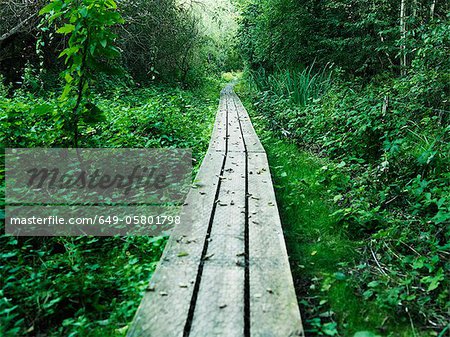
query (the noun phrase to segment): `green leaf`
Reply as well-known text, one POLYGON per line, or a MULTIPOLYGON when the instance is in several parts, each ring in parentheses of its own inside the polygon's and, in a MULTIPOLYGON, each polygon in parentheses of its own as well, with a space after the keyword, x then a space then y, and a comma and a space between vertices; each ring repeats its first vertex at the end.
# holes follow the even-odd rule
POLYGON ((117 5, 115 1, 113 0, 107 0, 106 2, 109 8, 116 9, 117 9, 117 5))
POLYGON ((66 73, 65 78, 65 79, 67 83, 71 83, 73 80, 73 78, 70 73, 66 73))
POLYGON ((84 7, 80 9, 79 12, 82 16, 82 17, 86 18, 88 14, 88 9, 85 7, 84 7))
POLYGON ((75 26, 71 24, 66 24, 62 27, 60 28, 55 32, 62 34, 68 34, 74 31, 75 30, 75 26))
POLYGON ((100 108, 94 104, 90 102, 88 102, 85 106, 85 110, 82 112, 81 117, 87 124, 95 124, 101 122, 105 120, 105 116, 103 112, 100 108))
POLYGON ((334 203, 336 203, 342 199, 343 197, 343 195, 341 194, 336 195, 333 199, 334 203))
POLYGON ((94 55, 96 47, 95 43, 94 45, 93 43, 89 48, 90 54, 93 55, 94 55))
POLYGON ((360 332, 356 332, 353 337, 380 337, 379 335, 375 335, 373 332, 367 331, 358 331, 360 332))
POLYGON ((53 109, 52 105, 48 104, 44 104, 40 105, 37 105, 31 110, 32 114, 36 114, 38 115, 42 114, 46 114, 53 110, 53 109))
POLYGON ((44 7, 39 11, 39 15, 41 15, 49 13, 53 10, 57 8, 58 6, 62 6, 61 5, 60 1, 52 1, 52 2, 48 4, 48 5, 44 7))
POLYGON ((341 281, 346 279, 346 275, 344 273, 340 272, 336 272, 335 274, 334 272, 334 275, 336 279, 337 280, 341 280, 341 281))
POLYGON ((378 286, 379 284, 379 282, 377 281, 373 281, 369 283, 368 282, 368 287, 369 287, 373 288, 378 286))
POLYGON ((65 100, 69 94, 71 90, 71 87, 68 83, 64 88, 63 92, 60 98, 61 100, 65 100))
POLYGON ((67 55, 69 57, 78 52, 81 48, 81 47, 77 45, 78 46, 72 46, 74 47, 67 48, 60 53, 59 58, 65 55, 67 55))
POLYGON ((101 40, 100 43, 104 49, 107 45, 107 40, 103 39, 105 40, 101 40))

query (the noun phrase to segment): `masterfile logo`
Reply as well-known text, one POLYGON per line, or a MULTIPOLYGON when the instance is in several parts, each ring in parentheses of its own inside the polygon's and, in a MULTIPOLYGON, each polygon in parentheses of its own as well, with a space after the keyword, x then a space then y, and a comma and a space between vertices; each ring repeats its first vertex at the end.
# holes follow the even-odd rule
POLYGON ((131 230, 134 234, 155 235, 164 225, 169 226, 175 223, 174 217, 185 199, 191 185, 192 173, 192 155, 190 150, 167 149, 7 149, 5 158, 6 184, 6 231, 11 234, 22 235, 129 235, 131 230), (57 221, 45 221, 48 219, 60 219, 57 221))

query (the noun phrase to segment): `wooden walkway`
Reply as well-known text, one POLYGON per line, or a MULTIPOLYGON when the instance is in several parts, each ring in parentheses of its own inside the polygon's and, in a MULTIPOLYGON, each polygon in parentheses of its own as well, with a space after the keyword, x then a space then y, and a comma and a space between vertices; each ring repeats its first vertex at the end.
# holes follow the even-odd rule
POLYGON ((254 130, 247 112, 230 86, 222 90, 219 108, 209 149, 198 173, 194 188, 189 192, 182 214, 183 223, 174 229, 161 259, 128 333, 128 337, 207 337, 218 336, 241 337, 280 337, 303 336, 301 320, 291 274, 266 154, 254 130))

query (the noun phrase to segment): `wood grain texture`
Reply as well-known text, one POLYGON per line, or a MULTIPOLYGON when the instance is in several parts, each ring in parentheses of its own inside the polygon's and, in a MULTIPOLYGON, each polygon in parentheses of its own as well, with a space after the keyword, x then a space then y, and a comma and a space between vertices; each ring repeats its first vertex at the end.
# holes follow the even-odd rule
POLYGON ((227 108, 229 97, 228 95, 222 95, 219 105, 218 113, 217 111, 214 127, 212 133, 208 151, 208 153, 214 151, 220 151, 225 152, 226 148, 227 128, 226 119, 227 121, 227 108))
POLYGON ((236 108, 235 100, 234 96, 230 95, 228 102, 228 131, 229 135, 228 142, 228 152, 238 152, 243 153, 245 152, 244 141, 242 135, 238 112, 236 108))
POLYGON ((233 266, 215 265, 211 263, 205 266, 202 278, 197 305, 195 311, 190 337, 205 337, 209 336, 232 337, 244 337, 244 302, 243 298, 244 294, 244 268, 235 265, 233 266))
POLYGON ((131 326, 127 336, 140 337, 169 337, 182 336, 193 293, 193 281, 195 281, 201 257, 204 242, 215 198, 216 190, 224 157, 223 153, 212 151, 206 155, 195 181, 196 188, 190 190, 181 215, 181 223, 174 228, 159 264, 150 282, 149 288, 154 290, 146 292, 131 326))
POLYGON ((268 164, 265 153, 249 153, 249 240, 250 270, 250 290, 251 336, 269 337, 304 336, 299 310, 291 273, 280 220, 268 164))
POLYGON ((234 93, 233 100, 238 112, 239 118, 241 122, 242 132, 244 136, 245 141, 247 150, 247 152, 254 152, 259 153, 257 152, 266 153, 255 130, 252 124, 248 113, 239 98, 234 93))

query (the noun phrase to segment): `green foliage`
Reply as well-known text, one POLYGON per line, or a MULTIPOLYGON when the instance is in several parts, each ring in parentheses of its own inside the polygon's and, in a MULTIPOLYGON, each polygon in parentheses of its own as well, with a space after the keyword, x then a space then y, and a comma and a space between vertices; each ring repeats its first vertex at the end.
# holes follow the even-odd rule
POLYGON ((365 299, 373 301, 382 308, 394 310, 407 316, 411 315, 416 323, 425 325, 428 318, 443 327, 445 323, 445 313, 448 309, 449 269, 447 255, 450 250, 448 225, 450 217, 448 202, 450 198, 450 144, 448 123, 442 124, 440 115, 435 115, 427 107, 391 99, 387 111, 383 112, 384 94, 389 90, 389 97, 402 97, 403 82, 394 81, 381 88, 369 87, 358 92, 348 91, 345 86, 332 88, 325 96, 302 109, 275 95, 261 94, 255 106, 271 121, 271 125, 303 146, 322 155, 327 155, 338 163, 335 167, 326 165, 322 168, 320 184, 337 184, 330 197, 339 207, 332 215, 337 218, 341 228, 346 229, 349 236, 356 240, 368 240, 361 255, 363 268, 348 268, 354 276, 354 286, 365 299))
POLYGON ((270 72, 275 71, 277 65, 288 68, 306 64, 312 64, 315 60, 321 68, 330 62, 345 70, 348 76, 364 76, 365 81, 387 70, 400 72, 400 56, 399 47, 405 45, 408 67, 417 55, 416 44, 421 43, 420 31, 434 19, 444 20, 449 10, 449 3, 442 3, 436 6, 432 17, 430 11, 431 1, 415 1, 406 3, 406 39, 401 39, 399 21, 400 1, 395 2, 386 0, 373 1, 335 0, 318 1, 310 0, 301 1, 291 0, 239 0, 241 14, 239 32, 240 48, 247 63, 253 70, 263 67, 270 72))
MULTIPOLYGON (((159 81, 172 82, 179 81, 184 84, 189 83, 198 67, 201 67, 202 63, 199 59, 199 46, 203 36, 199 28, 199 21, 188 4, 181 4, 174 0, 140 0, 138 1, 120 1, 119 6, 128 25, 121 25, 119 31, 120 37, 119 44, 123 52, 123 59, 127 68, 136 80, 147 82, 159 81)), ((197 83, 201 79, 197 77, 197 83)))
MULTIPOLYGON (((18 238, 2 235, 0 239, 0 275, 6 275, 0 282, 0 336, 36 335, 59 336, 124 336, 164 246, 165 238, 136 237, 132 238, 18 238)), ((201 162, 208 145, 217 103, 217 85, 213 82, 195 92, 169 87, 155 87, 143 89, 121 87, 113 90, 108 98, 92 93, 91 98, 104 113, 106 118, 93 124, 82 124, 80 128, 81 145, 87 147, 173 147, 192 148, 196 166, 201 162)), ((17 89, 13 97, 0 96, 0 123, 3 145, 9 147, 59 147, 67 142, 67 136, 60 122, 58 95, 47 95, 46 99, 17 89)), ((4 183, 4 172, 0 169, 0 179, 4 183)))
POLYGON ((47 336, 123 336, 127 326, 135 313, 136 307, 158 260, 165 242, 164 238, 148 238, 144 237, 128 238, 16 238, 3 235, 0 239, 1 244, 0 257, 1 264, 0 268, 2 275, 8 275, 2 280, 0 292, 1 296, 0 305, 0 334, 5 337, 29 334, 37 335, 45 331, 47 336))
MULTIPOLYGON (((207 146, 215 109, 215 100, 210 99, 217 90, 215 83, 211 83, 210 87, 206 87, 195 92, 186 91, 176 88, 166 87, 156 87, 144 89, 117 89, 107 98, 98 94, 92 94, 91 99, 99 109, 103 111, 104 119, 94 124, 80 123, 80 146, 87 147, 173 147, 193 148, 195 159, 200 160, 207 146)), ((5 144, 10 147, 61 147, 69 141, 59 114, 59 101, 57 97, 40 98, 28 93, 17 91, 13 98, 0 98, 0 110, 3 130, 5 130, 5 144)))
POLYGON ((252 82, 256 84, 257 90, 264 91, 269 91, 281 98, 290 99, 293 103, 301 106, 305 106, 309 102, 322 96, 330 87, 332 83, 331 79, 332 75, 331 67, 326 67, 320 71, 314 72, 314 64, 302 70, 277 69, 273 74, 266 74, 264 68, 251 72, 252 82))
MULTIPOLYGON (((254 93, 254 104, 273 130, 316 154, 330 158, 334 164, 322 165, 316 182, 330 187, 328 200, 336 205, 332 216, 336 223, 333 228, 337 232, 343 231, 350 240, 358 243, 358 261, 348 261, 341 271, 350 276, 346 281, 349 292, 358 294, 360 300, 366 301, 385 313, 390 327, 395 327, 394 318, 401 324, 412 322, 416 334, 425 333, 429 321, 435 322, 434 332, 439 333, 445 329, 448 320, 450 267, 448 263, 450 210, 448 206, 450 198, 450 129, 448 116, 449 108, 448 100, 450 65, 442 53, 449 48, 447 21, 436 20, 422 29, 416 47, 417 56, 412 63, 409 73, 398 79, 387 74, 373 79, 370 84, 360 84, 337 78, 328 90, 305 105, 300 102, 293 103, 293 92, 279 90, 280 84, 272 78, 277 75, 266 75, 264 79, 265 91, 254 93)), ((341 306, 338 301, 329 300, 332 310, 351 317, 353 312, 348 295, 341 297, 348 306, 341 306)), ((357 325, 355 321, 338 318, 338 332, 346 323, 363 331, 365 327, 357 325)), ((322 289, 328 278, 324 277, 317 285, 322 289)), ((338 288, 332 286, 329 291, 336 294, 338 288)), ((376 316, 368 316, 374 322, 378 322, 376 316)), ((253 84, 253 90, 263 87, 253 84)), ((262 80, 255 78, 256 84, 262 80)))
MULTIPOLYGON (((55 83, 49 81, 51 76, 67 68, 62 59, 57 58, 65 48, 69 58, 74 55, 82 61, 84 53, 97 74, 99 70, 115 73, 119 70, 127 70, 135 80, 145 83, 156 82, 174 83, 179 81, 184 85, 198 85, 206 73, 210 73, 208 52, 215 55, 219 46, 215 43, 209 44, 210 49, 203 48, 211 39, 206 37, 201 23, 206 20, 198 14, 196 2, 187 2, 151 0, 122 1, 116 2, 105 0, 54 0, 36 0, 38 1, 0 3, 0 46, 0 71, 5 77, 7 82, 23 88, 22 79, 26 68, 35 69, 46 88, 55 83), (52 21, 57 21, 58 35, 51 29, 42 31, 43 26, 39 22, 39 11, 52 21), (120 50, 121 58, 113 62, 109 59, 120 50), (85 43, 91 43, 92 47, 85 53, 85 43), (89 31, 89 38, 82 40, 86 31, 89 31), (68 48, 67 43, 74 45, 68 48), (80 30, 80 22, 84 28, 80 30)), ((221 60, 226 63, 228 48, 224 48, 224 54, 221 60)), ((229 15, 225 25, 230 26, 233 18, 229 15)), ((215 22, 207 28, 216 28, 219 24, 215 22)), ((227 30, 224 26, 219 30, 227 30)), ((220 48, 228 46, 224 43, 220 48)), ((76 76, 71 75, 76 81, 76 76)))
POLYGON ((206 69, 210 72, 214 72, 219 74, 222 72, 233 72, 242 69, 242 61, 241 56, 237 47, 237 42, 235 38, 237 27, 236 17, 238 13, 234 1, 224 0, 205 0, 194 4, 194 12, 202 17, 201 24, 207 35, 203 40, 201 46, 201 54, 207 57, 206 69))
POLYGON ((269 131, 270 122, 257 112, 249 109, 252 119, 268 155, 281 217, 303 320, 307 335, 316 336, 351 336, 355 333, 370 329, 374 331, 380 328, 387 332, 384 336, 399 336, 408 337, 413 334, 408 322, 400 320, 387 309, 381 309, 375 304, 356 294, 353 285, 353 271, 348 269, 358 263, 358 250, 360 243, 358 239, 349 237, 347 230, 340 225, 339 218, 332 214, 338 209, 343 196, 335 194, 347 179, 342 172, 342 164, 336 164, 299 149, 297 145, 290 141, 277 136, 277 132, 269 131))
POLYGON ((61 74, 66 83, 60 99, 64 104, 62 108, 71 107, 71 114, 65 113, 63 126, 73 132, 73 146, 78 148, 79 126, 80 120, 90 124, 101 120, 101 111, 89 99, 89 89, 94 73, 105 70, 107 62, 119 55, 119 50, 113 45, 116 35, 108 28, 124 22, 117 10, 117 6, 114 0, 84 0, 80 2, 69 0, 53 0, 38 13, 45 16, 48 25, 57 24, 56 32, 68 36, 67 47, 60 53, 59 57, 65 57, 66 70, 61 74))

